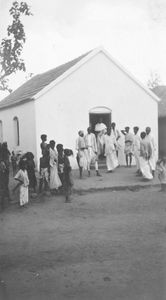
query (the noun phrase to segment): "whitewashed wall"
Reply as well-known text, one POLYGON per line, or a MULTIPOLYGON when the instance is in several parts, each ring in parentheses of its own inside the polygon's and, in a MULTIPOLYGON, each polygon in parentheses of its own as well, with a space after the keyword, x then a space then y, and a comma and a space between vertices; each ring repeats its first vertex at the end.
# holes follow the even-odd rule
MULTIPOLYGON (((69 147, 75 150, 75 142, 78 130, 83 129, 85 132, 89 124, 89 110, 94 107, 99 106, 106 106, 112 110, 112 121, 116 122, 118 128, 122 129, 126 126, 139 126, 141 132, 147 126, 152 127, 152 132, 157 144, 158 140, 158 119, 157 102, 138 85, 113 63, 109 59, 104 53, 100 52, 94 57, 51 89, 46 93, 35 101, 36 113, 36 134, 38 159, 40 155, 40 135, 44 133, 48 135, 48 140, 53 139, 58 143, 64 144, 64 147, 69 147)), ((76 162, 74 158, 75 167, 76 162)))
POLYGON ((3 125, 3 141, 7 141, 8 145, 10 151, 14 150, 15 151, 20 150, 24 152, 28 151, 32 151, 35 155, 36 157, 36 138, 35 129, 36 131, 35 119, 34 102, 31 101, 18 106, 13 107, 6 109, 0 110, 0 120, 2 121, 3 125), (19 127, 20 145, 16 146, 15 142, 14 131, 13 117, 17 117, 19 121, 19 127))

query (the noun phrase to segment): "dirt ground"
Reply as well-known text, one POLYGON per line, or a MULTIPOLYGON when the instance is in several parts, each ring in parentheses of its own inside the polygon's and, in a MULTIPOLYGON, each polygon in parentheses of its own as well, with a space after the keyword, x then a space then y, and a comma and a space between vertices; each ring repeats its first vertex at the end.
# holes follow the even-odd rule
POLYGON ((64 300, 68 299, 79 300, 166 300, 166 194, 158 192, 158 188, 150 188, 145 190, 113 192, 102 192, 79 195, 74 195, 72 204, 64 204, 64 197, 58 196, 31 200, 28 208, 18 208, 17 204, 11 205, 5 212, 0 214, 0 300, 64 300))

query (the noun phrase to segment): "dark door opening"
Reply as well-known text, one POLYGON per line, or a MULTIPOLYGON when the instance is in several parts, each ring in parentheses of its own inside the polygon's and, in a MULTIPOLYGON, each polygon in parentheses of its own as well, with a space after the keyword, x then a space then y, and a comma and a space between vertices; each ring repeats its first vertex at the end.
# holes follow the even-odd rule
POLYGON ((111 113, 89 113, 89 125, 91 126, 93 134, 95 131, 95 125, 98 123, 100 118, 102 118, 102 122, 107 126, 107 128, 111 126, 111 113))

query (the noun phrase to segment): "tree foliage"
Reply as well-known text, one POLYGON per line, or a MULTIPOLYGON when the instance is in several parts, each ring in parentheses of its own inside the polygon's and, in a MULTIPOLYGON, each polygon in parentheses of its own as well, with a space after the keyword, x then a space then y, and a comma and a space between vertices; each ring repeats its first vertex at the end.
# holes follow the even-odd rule
POLYGON ((18 71, 26 71, 25 64, 24 60, 21 58, 21 54, 23 49, 23 46, 26 40, 26 34, 25 36, 24 26, 21 21, 21 16, 28 16, 32 15, 30 8, 27 4, 26 2, 22 2, 14 1, 9 11, 9 12, 12 17, 12 24, 7 27, 7 37, 2 39, 1 43, 0 44, 0 90, 7 90, 11 93, 11 89, 9 88, 8 81, 8 77, 12 74, 17 72, 18 71))
POLYGON ((153 72, 151 71, 149 80, 148 80, 147 84, 150 89, 156 88, 155 87, 160 85, 161 81, 160 75, 156 72, 153 72))

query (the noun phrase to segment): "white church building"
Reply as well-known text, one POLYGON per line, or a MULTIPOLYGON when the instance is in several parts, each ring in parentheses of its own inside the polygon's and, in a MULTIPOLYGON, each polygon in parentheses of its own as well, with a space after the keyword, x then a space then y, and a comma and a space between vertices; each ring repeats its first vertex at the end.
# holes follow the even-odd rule
MULTIPOLYGON (((38 163, 40 155, 41 157, 40 140, 41 134, 47 134, 48 140, 54 139, 57 143, 61 143, 66 147, 75 150, 75 143, 79 130, 86 130, 90 124, 93 128, 97 122, 99 117, 103 117, 103 122, 108 126, 111 122, 115 122, 120 130, 129 125, 132 131, 133 126, 139 126, 141 132, 146 126, 150 126, 157 145, 158 141, 158 104, 159 98, 152 92, 138 81, 118 63, 114 60, 106 50, 100 47, 89 52, 73 60, 44 73, 33 77, 0 102, 0 142, 7 141, 10 151, 14 150, 29 151, 33 152, 38 163)), ((74 159, 74 166, 76 166, 76 159, 74 159)))

